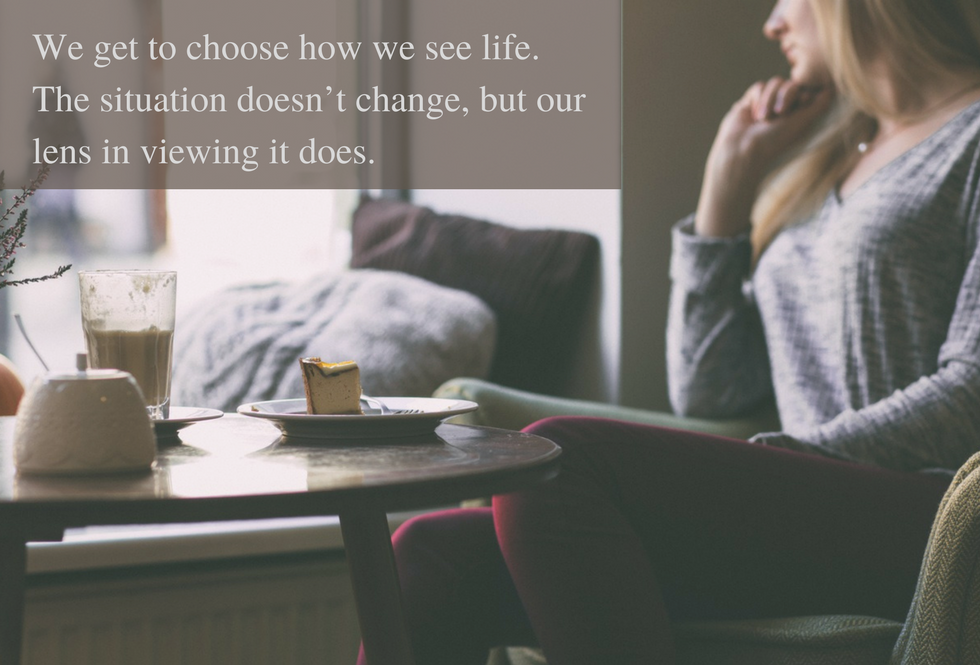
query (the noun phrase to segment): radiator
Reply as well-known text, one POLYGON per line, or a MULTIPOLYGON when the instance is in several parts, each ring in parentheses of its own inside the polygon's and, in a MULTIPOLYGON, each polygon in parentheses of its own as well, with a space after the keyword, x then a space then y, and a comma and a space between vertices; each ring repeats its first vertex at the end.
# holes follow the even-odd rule
POLYGON ((358 628, 346 565, 341 558, 326 561, 210 564, 203 570, 135 570, 105 578, 90 573, 80 579, 36 579, 28 587, 22 663, 32 665, 234 665, 352 664, 357 656, 358 628))

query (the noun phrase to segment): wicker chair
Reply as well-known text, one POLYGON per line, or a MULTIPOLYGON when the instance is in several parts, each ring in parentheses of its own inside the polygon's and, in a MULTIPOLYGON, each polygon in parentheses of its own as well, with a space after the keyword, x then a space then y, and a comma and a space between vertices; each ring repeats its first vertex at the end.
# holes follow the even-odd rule
MULTIPOLYGON (((679 624, 675 632, 680 663, 693 665, 980 665, 980 469, 980 452, 962 466, 941 503, 926 550, 913 603, 905 624, 864 616, 822 616, 753 621, 710 622, 679 624)), ((531 394, 472 379, 458 379, 446 383, 436 393, 437 397, 467 399, 481 404, 479 410, 456 421, 517 430, 544 417, 559 415, 589 415, 740 437, 771 429, 775 423, 772 411, 742 420, 725 421, 695 420, 641 410, 531 394)), ((510 648, 494 651, 489 665, 545 665, 545 660, 537 649, 510 648)))

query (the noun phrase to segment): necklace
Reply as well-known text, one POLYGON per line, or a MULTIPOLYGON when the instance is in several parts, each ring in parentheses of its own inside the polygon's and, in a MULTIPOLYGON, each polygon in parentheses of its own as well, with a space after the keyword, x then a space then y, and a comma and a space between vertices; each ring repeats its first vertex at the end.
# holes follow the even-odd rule
MULTIPOLYGON (((858 142, 857 149, 859 153, 864 154, 869 150, 870 146, 870 142, 866 141, 858 142)), ((875 134, 870 141, 874 141, 877 140, 883 136, 885 136, 884 134, 880 135, 876 133, 875 134)))
MULTIPOLYGON (((890 132, 880 133, 876 131, 868 141, 862 141, 857 144, 857 150, 862 155, 868 152, 874 143, 879 143, 883 140, 899 135, 906 130, 915 125, 903 125, 890 132)), ((929 109, 925 113, 919 114, 919 118, 922 119, 944 108, 969 92, 977 89, 978 85, 976 81, 970 83, 967 87, 958 90, 952 95, 944 99, 929 109)))

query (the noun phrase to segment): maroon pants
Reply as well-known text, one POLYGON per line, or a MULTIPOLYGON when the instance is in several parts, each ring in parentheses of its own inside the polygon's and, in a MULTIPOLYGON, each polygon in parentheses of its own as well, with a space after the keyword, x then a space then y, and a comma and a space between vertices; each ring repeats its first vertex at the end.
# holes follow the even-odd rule
POLYGON ((673 663, 671 621, 839 614, 860 614, 903 620, 909 607, 932 520, 949 479, 883 470, 718 437, 592 418, 553 418, 534 424, 528 430, 562 445, 562 469, 557 479, 528 490, 495 498, 493 509, 454 510, 414 519, 395 532, 393 542, 416 659, 420 665, 484 665, 488 648, 497 645, 541 645, 551 665, 610 663, 673 663))

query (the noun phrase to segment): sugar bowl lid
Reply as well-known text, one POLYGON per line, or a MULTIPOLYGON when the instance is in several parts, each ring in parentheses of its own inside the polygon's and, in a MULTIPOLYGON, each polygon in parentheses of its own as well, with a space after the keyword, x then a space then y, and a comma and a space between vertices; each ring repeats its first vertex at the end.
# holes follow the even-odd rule
POLYGON ((48 381, 68 381, 91 380, 124 379, 131 376, 129 373, 118 369, 96 369, 88 367, 87 353, 78 353, 76 356, 76 372, 49 372, 43 376, 43 380, 48 381))
POLYGON ((75 356, 75 372, 49 372, 42 377, 46 381, 85 381, 95 379, 125 379, 132 376, 129 372, 125 372, 120 369, 91 369, 88 365, 88 354, 78 352, 75 356))

